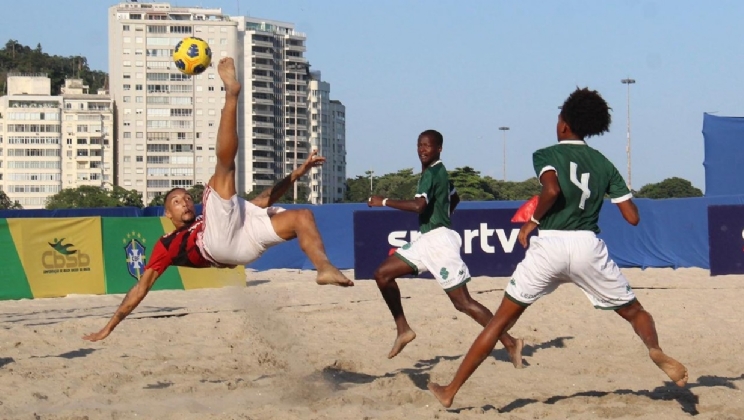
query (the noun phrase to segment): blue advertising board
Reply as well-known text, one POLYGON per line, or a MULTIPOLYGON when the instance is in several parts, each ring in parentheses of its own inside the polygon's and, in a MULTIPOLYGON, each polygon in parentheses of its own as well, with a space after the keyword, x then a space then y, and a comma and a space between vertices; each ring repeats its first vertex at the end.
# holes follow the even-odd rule
MULTIPOLYGON (((458 233, 462 240, 461 254, 472 276, 508 277, 512 274, 517 264, 524 258, 525 250, 517 241, 519 231, 521 224, 512 223, 511 219, 514 214, 515 209, 486 209, 482 210, 459 210, 452 215, 452 229, 458 233)), ((390 211, 354 211, 354 270, 356 279, 374 279, 374 270, 395 250, 419 236, 417 214, 392 210, 390 211)), ((429 273, 419 276, 431 278, 429 273)))
POLYGON ((718 205, 708 207, 708 223, 710 272, 711 276, 731 274, 744 274, 744 205, 718 205))

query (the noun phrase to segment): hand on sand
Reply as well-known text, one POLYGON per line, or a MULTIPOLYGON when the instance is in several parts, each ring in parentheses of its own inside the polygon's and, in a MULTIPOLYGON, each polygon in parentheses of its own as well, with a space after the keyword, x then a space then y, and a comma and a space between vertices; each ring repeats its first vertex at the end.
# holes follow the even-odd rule
POLYGON ((227 95, 238 95, 241 89, 241 85, 236 78, 236 73, 233 59, 229 57, 225 57, 220 60, 217 67, 218 73, 224 85, 225 89, 227 95))
POLYGON ((318 156, 317 153, 318 153, 315 148, 310 154, 305 162, 298 168, 300 172, 300 176, 302 176, 309 172, 312 168, 320 166, 326 161, 326 157, 318 156))
POLYGON ((103 329, 96 333, 89 334, 85 336, 83 336, 83 339, 89 341, 94 342, 99 341, 104 339, 109 335, 111 331, 106 328, 103 329))

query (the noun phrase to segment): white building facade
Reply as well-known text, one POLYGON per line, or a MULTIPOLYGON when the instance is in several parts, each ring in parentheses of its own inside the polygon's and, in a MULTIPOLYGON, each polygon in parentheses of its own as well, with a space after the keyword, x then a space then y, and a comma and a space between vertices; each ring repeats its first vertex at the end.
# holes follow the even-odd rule
POLYGON ((310 189, 309 201, 314 204, 320 204, 335 203, 343 201, 346 191, 346 160, 345 107, 340 101, 330 99, 330 84, 321 80, 321 72, 315 70, 311 75, 308 98, 309 102, 310 146, 327 159, 323 166, 311 170, 309 185, 310 189))
MULTIPOLYGON (((145 203, 174 187, 189 187, 197 183, 206 183, 214 169, 216 136, 224 95, 215 64, 225 55, 235 58, 238 78, 243 86, 238 112, 239 151, 236 160, 238 193, 260 191, 273 185, 305 160, 310 152, 309 65, 306 56, 306 34, 296 31, 292 23, 248 17, 229 17, 219 9, 171 6, 167 3, 126 2, 109 8, 109 54, 110 92, 116 106, 116 152, 117 160, 116 185, 142 192, 145 203), (207 41, 212 49, 213 65, 202 75, 189 77, 180 73, 172 63, 172 48, 185 36, 197 36, 207 41)), ((328 190, 327 200, 313 199, 314 203, 338 201, 338 188, 346 182, 329 173, 327 179, 337 180, 328 190)), ((343 168, 341 177, 345 177, 345 145, 334 159, 344 161, 333 166, 343 168)), ((339 130, 329 128, 327 134, 345 142, 344 126, 339 130)), ((298 183, 300 199, 303 191, 312 190, 307 176, 298 183)), ((329 139, 328 152, 335 150, 329 139)))
POLYGON ((8 78, 8 94, 0 98, 0 187, 12 201, 18 201, 25 209, 39 209, 45 207, 47 198, 66 188, 74 188, 81 185, 103 186, 105 181, 109 181, 115 160, 113 154, 103 151, 105 134, 112 131, 113 112, 111 98, 103 92, 99 95, 90 95, 80 79, 66 79, 62 95, 51 96, 51 80, 44 74, 31 74, 9 73, 8 78))
POLYGON ((116 105, 117 119, 117 131, 116 154, 118 159, 117 184, 125 188, 140 191, 146 204, 159 195, 174 187, 188 188, 197 183, 207 184, 216 164, 215 143, 224 96, 223 86, 217 73, 217 62, 224 56, 236 57, 238 52, 237 23, 217 9, 172 6, 167 3, 146 3, 130 2, 112 6, 109 10, 109 55, 110 91, 116 105), (172 50, 179 41, 188 36, 200 37, 209 43, 212 51, 212 66, 203 73, 192 77, 182 73, 173 65, 172 50))

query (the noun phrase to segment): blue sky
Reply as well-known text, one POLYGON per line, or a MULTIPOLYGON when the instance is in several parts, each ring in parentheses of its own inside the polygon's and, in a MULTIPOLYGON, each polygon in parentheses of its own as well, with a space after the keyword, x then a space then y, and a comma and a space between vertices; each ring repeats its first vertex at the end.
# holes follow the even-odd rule
MULTIPOLYGON (((500 180, 503 171, 502 134, 497 127, 507 125, 507 180, 523 180, 532 176, 531 152, 554 142, 558 107, 576 86, 598 89, 614 110, 610 134, 588 140, 626 173, 626 144, 627 90, 620 80, 629 76, 638 82, 631 87, 632 184, 634 188, 672 176, 687 178, 702 190, 704 183, 702 121, 704 111, 723 116, 744 116, 744 57, 742 53, 744 1, 573 0, 520 2, 497 0, 268 0, 259 2, 243 0, 180 0, 171 4, 220 7, 226 12, 291 22, 308 35, 308 59, 331 85, 331 96, 347 106, 347 176, 354 177, 372 168, 378 175, 418 166, 415 145, 418 133, 431 127, 445 134, 444 162, 450 169, 467 165, 500 180)), ((4 17, 15 16, 0 25, 0 43, 12 39, 34 47, 39 42, 48 54, 87 56, 93 69, 107 70, 107 7, 114 3, 100 0, 27 0, 4 3, 4 17)))

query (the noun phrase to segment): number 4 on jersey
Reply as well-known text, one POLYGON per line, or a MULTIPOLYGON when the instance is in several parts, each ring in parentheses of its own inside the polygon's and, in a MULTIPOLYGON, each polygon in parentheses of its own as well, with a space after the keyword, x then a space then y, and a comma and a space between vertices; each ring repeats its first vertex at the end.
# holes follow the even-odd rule
POLYGON ((571 182, 579 188, 582 192, 579 207, 582 210, 584 210, 586 200, 590 197, 591 193, 589 186, 589 181, 590 173, 581 173, 581 179, 579 180, 577 176, 578 165, 574 162, 570 162, 570 178, 571 182))

